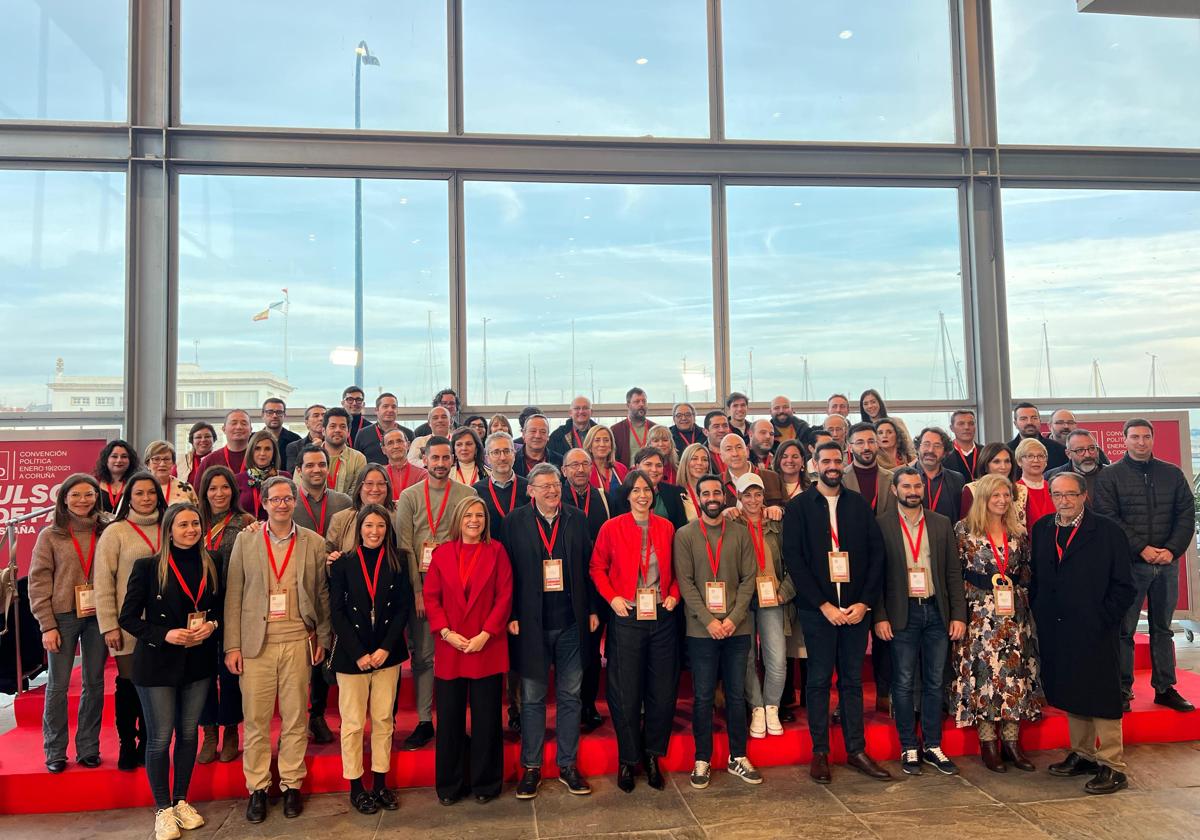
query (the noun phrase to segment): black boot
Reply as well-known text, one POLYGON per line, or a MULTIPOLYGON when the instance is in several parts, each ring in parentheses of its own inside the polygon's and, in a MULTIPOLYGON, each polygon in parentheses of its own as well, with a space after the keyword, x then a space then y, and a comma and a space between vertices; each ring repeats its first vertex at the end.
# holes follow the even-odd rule
POLYGON ((137 727, 138 710, 141 706, 137 701, 136 689, 130 680, 117 676, 115 685, 114 700, 115 721, 120 743, 119 755, 117 765, 119 770, 130 771, 136 770, 138 766, 137 727))

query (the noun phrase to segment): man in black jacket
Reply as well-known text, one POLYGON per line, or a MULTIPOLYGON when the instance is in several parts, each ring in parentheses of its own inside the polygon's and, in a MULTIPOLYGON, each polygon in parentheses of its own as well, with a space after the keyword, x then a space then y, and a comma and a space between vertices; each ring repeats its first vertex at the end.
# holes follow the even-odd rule
POLYGON ((1023 438, 1036 438, 1041 441, 1047 450, 1047 471, 1057 468, 1066 464, 1068 460, 1065 448, 1062 444, 1050 437, 1041 434, 1040 410, 1033 404, 1028 402, 1021 402, 1014 409, 1014 426, 1018 433, 1009 443, 1010 448, 1015 452, 1017 446, 1023 438))
POLYGON ((1153 457, 1153 427, 1149 419, 1132 418, 1123 425, 1127 454, 1118 462, 1105 468, 1096 481, 1095 512, 1116 520, 1123 529, 1130 549, 1135 598, 1123 621, 1121 631, 1121 680, 1124 691, 1126 712, 1133 695, 1134 638, 1143 601, 1147 600, 1152 668, 1151 682, 1155 692, 1155 703, 1183 712, 1192 711, 1194 706, 1176 691, 1175 657, 1171 621, 1178 598, 1179 558, 1185 553, 1195 534, 1194 497, 1181 469, 1153 457))
POLYGON ((806 688, 808 719, 814 752, 809 775, 820 784, 831 782, 829 762, 829 694, 835 665, 838 673, 839 706, 849 765, 875 779, 888 780, 892 776, 865 753, 861 676, 869 628, 866 612, 880 600, 885 557, 881 531, 869 504, 859 494, 842 489, 843 454, 839 445, 829 442, 819 445, 814 456, 820 480, 786 505, 783 521, 782 552, 797 593, 794 601, 804 632, 808 656, 806 688))
POLYGON ((673 415, 674 423, 670 429, 677 453, 681 453, 689 445, 696 443, 705 444, 706 438, 703 429, 696 424, 696 412, 694 406, 690 403, 685 402, 676 404, 673 408, 673 415))
POLYGON ((488 510, 492 533, 508 550, 506 527, 507 517, 518 508, 531 503, 527 491, 528 481, 514 472, 515 450, 511 435, 503 431, 490 434, 484 446, 487 459, 492 471, 490 475, 472 485, 488 510))
POLYGON ((1068 465, 1045 472, 1045 481, 1052 481, 1057 475, 1067 472, 1072 472, 1084 478, 1087 486, 1087 504, 1093 504, 1095 496, 1095 482, 1101 471, 1107 465, 1099 460, 1102 453, 1091 433, 1084 429, 1077 429, 1069 433, 1067 440, 1067 453, 1069 460, 1068 465))
POLYGON ((960 508, 962 493, 966 481, 962 475, 955 471, 944 467, 945 456, 950 444, 949 436, 941 428, 927 426, 916 438, 918 449, 918 464, 923 473, 925 485, 925 507, 943 515, 955 523, 960 519, 960 508))
POLYGON ((560 461, 571 448, 582 448, 584 439, 589 430, 598 423, 591 419, 592 411, 591 401, 583 396, 577 396, 573 401, 570 408, 570 417, 559 427, 554 430, 550 436, 547 448, 560 461))
POLYGON ((592 546, 584 516, 574 507, 561 505, 562 480, 557 468, 544 462, 533 467, 528 476, 532 504, 509 514, 506 530, 513 571, 513 604, 509 632, 515 638, 516 670, 521 674, 521 763, 525 769, 516 793, 518 799, 534 799, 540 786, 546 723, 545 699, 550 666, 555 668, 557 714, 556 729, 559 779, 573 795, 587 795, 592 790, 575 767, 581 723, 582 641, 597 625, 596 598, 589 574, 592 546))

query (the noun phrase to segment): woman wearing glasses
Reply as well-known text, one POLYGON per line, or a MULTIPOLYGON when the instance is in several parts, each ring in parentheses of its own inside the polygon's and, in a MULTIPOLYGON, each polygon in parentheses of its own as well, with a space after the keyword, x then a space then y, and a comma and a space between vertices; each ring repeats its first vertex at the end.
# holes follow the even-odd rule
POLYGON ((149 443, 144 452, 144 464, 159 483, 167 508, 174 504, 186 502, 194 505, 198 500, 193 486, 173 476, 172 472, 175 465, 176 455, 173 445, 164 439, 149 443))

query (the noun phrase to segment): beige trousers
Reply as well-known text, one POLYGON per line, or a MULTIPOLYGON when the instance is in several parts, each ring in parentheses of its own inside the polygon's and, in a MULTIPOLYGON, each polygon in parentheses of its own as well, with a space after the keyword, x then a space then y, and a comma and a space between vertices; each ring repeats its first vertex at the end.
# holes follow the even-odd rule
POLYGON ((270 728, 277 700, 281 720, 278 761, 281 789, 298 789, 306 775, 305 755, 307 748, 307 698, 312 669, 306 640, 287 642, 265 642, 258 657, 243 659, 243 673, 240 679, 244 720, 244 740, 243 767, 248 792, 269 788, 271 781, 271 755, 270 728))
POLYGON ((371 768, 373 772, 385 773, 389 770, 394 722, 393 707, 398 687, 400 665, 358 674, 337 673, 341 727, 340 731, 343 779, 359 779, 363 774, 363 734, 365 719, 369 712, 371 724, 371 768))
POLYGON ((1109 767, 1117 772, 1126 772, 1127 766, 1123 760, 1123 743, 1122 720, 1091 717, 1082 717, 1067 713, 1071 750, 1083 757, 1109 767))

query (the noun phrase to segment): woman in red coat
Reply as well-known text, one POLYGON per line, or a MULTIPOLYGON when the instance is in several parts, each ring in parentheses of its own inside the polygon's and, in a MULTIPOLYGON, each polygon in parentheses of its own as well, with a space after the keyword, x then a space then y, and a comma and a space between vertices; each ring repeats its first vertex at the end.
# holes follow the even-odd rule
POLYGON ((509 557, 500 542, 491 539, 487 509, 479 498, 462 499, 453 511, 449 541, 435 548, 423 590, 424 604, 431 631, 435 636, 434 665, 436 707, 438 711, 435 749, 437 794, 442 805, 452 805, 470 792, 482 804, 499 796, 503 777, 502 720, 502 678, 509 668, 506 630, 512 603, 512 575, 509 557), (468 745, 466 717, 469 702, 472 730, 468 745))
POLYGON ((633 790, 636 765, 642 761, 650 786, 661 790, 666 785, 657 762, 667 751, 674 714, 679 673, 679 589, 673 573, 672 554, 674 528, 668 520, 653 514, 654 492, 648 477, 640 470, 631 471, 617 492, 629 501, 630 512, 607 521, 598 532, 589 571, 598 592, 614 610, 607 637, 607 699, 618 741, 619 763, 618 786, 627 793, 633 790))

